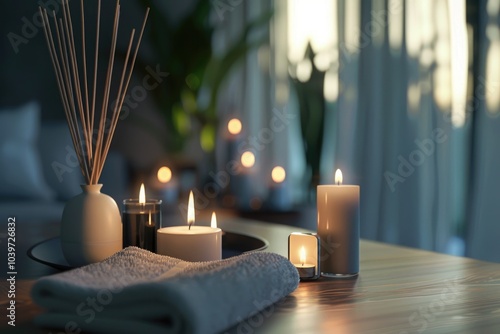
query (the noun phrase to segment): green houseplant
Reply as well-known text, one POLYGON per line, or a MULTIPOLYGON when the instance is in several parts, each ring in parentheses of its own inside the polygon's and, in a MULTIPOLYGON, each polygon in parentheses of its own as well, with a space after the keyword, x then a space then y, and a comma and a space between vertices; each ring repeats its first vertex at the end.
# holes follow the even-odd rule
MULTIPOLYGON (((220 87, 227 75, 236 64, 245 57, 250 50, 266 42, 267 36, 249 41, 248 37, 251 32, 267 24, 272 16, 272 12, 267 12, 254 20, 246 24, 240 35, 226 49, 222 55, 215 55, 212 48, 212 36, 214 32, 214 27, 210 22, 211 2, 202 0, 196 1, 191 11, 176 24, 172 24, 163 13, 157 2, 150 0, 141 0, 142 5, 151 8, 151 27, 149 36, 155 57, 154 62, 169 73, 166 84, 152 91, 153 97, 165 121, 168 131, 168 138, 164 146, 166 152, 176 154, 183 150, 187 141, 192 135, 194 130, 193 121, 198 122, 200 131, 200 146, 206 153, 211 153, 214 149, 218 123, 217 110, 217 100, 220 87)), ((142 65, 146 64, 146 59, 139 59, 142 65)), ((146 66, 137 66, 144 69, 146 66)), ((145 123, 143 118, 140 122, 145 123)))

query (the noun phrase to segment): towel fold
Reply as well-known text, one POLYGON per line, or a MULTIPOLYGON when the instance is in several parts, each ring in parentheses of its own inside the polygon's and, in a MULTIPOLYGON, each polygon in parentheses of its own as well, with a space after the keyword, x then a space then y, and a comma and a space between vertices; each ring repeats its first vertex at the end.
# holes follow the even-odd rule
POLYGON ((188 262, 166 256, 159 255, 134 247, 128 247, 103 261, 69 271, 39 279, 31 291, 34 302, 49 311, 35 318, 36 325, 52 328, 62 328, 70 332, 85 331, 111 333, 214 333, 222 331, 278 301, 296 289, 299 281, 297 270, 286 258, 273 253, 259 252, 249 253, 219 261, 203 262, 188 262))

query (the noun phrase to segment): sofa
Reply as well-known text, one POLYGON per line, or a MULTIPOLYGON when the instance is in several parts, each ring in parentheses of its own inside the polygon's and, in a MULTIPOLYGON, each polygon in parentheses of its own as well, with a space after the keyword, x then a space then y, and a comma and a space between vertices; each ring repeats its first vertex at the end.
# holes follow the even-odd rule
MULTIPOLYGON (((14 108, 4 108, 0 110, 0 217, 6 221, 8 217, 16 217, 16 222, 29 221, 53 221, 60 220, 64 206, 67 200, 81 192, 80 186, 83 182, 83 178, 73 146, 66 121, 62 120, 48 121, 41 122, 41 111, 38 102, 30 102, 14 108)), ((122 155, 116 152, 110 151, 100 181, 103 185, 102 192, 112 196, 120 207, 121 200, 127 196, 128 170, 126 162, 122 155)))

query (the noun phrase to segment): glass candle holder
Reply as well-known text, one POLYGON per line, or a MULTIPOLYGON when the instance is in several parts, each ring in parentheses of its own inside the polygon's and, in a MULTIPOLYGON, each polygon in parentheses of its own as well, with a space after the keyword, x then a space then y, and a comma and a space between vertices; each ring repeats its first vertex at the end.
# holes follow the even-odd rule
POLYGON ((289 235, 288 244, 288 257, 290 261, 297 269, 301 280, 314 280, 319 278, 320 274, 319 254, 320 240, 317 234, 313 233, 308 233, 294 232, 289 235))
POLYGON ((123 204, 122 218, 123 224, 123 247, 134 246, 148 250, 152 252, 156 252, 156 246, 157 242, 156 232, 162 225, 161 205, 163 201, 155 199, 149 199, 144 203, 140 203, 138 199, 124 199, 123 204))

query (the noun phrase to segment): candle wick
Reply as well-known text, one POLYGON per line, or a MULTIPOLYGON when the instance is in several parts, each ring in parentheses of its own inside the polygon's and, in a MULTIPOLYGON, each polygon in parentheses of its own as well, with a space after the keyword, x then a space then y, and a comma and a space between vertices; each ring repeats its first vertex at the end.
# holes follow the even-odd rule
POLYGON ((190 231, 192 223, 189 223, 188 231, 189 229, 190 231))

